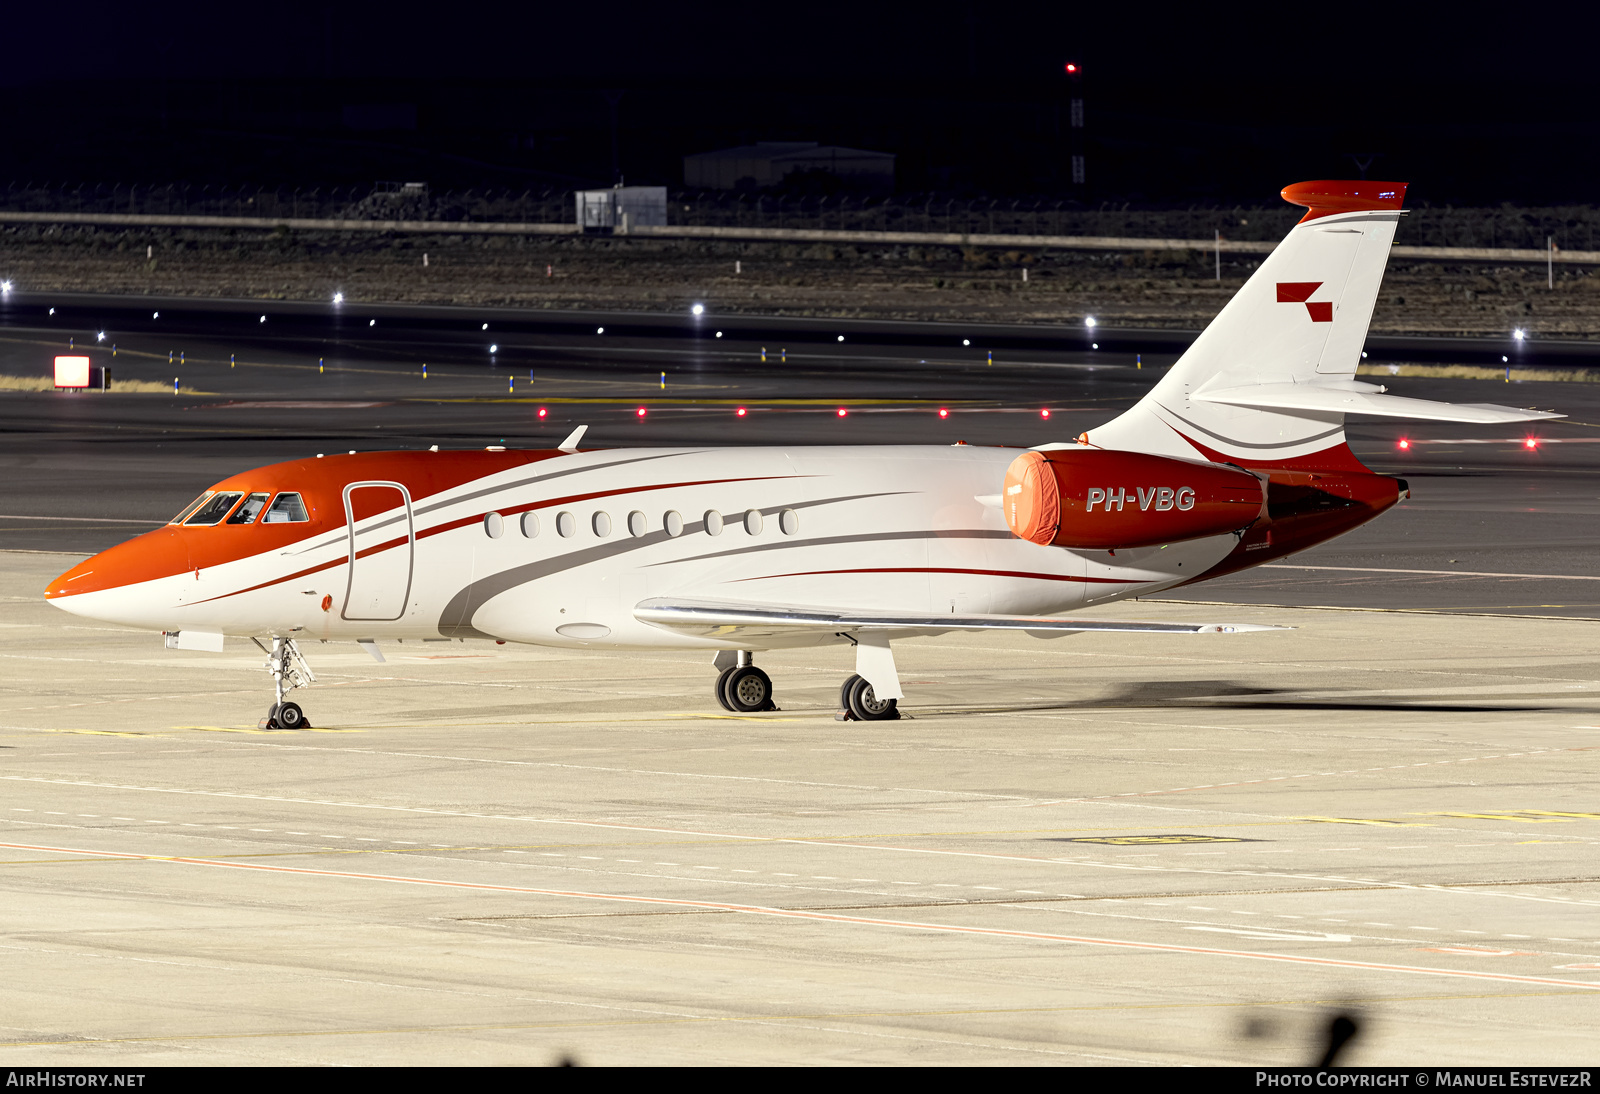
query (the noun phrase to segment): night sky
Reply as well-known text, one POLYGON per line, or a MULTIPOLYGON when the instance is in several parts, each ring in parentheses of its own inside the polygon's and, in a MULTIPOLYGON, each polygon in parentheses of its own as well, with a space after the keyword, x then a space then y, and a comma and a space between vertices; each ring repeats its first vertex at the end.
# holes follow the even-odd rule
POLYGON ((1418 199, 1478 203, 1595 200, 1600 125, 1594 45, 1597 20, 1578 5, 954 4, 765 3, 492 5, 469 2, 430 5, 373 3, 11 5, 0 31, 0 177, 75 180, 338 182, 384 169, 426 171, 447 180, 599 181, 610 167, 605 90, 625 91, 619 116, 624 166, 639 180, 676 184, 682 154, 754 139, 814 139, 899 153, 901 190, 1061 195, 1060 112, 1069 93, 1060 65, 1071 58, 1084 66, 1094 201, 1264 200, 1294 177, 1354 174, 1352 154, 1377 153, 1371 177, 1409 177, 1418 199), (339 132, 338 110, 359 103, 414 104, 416 126, 385 138, 339 132), (441 152, 475 161, 453 167, 441 152))

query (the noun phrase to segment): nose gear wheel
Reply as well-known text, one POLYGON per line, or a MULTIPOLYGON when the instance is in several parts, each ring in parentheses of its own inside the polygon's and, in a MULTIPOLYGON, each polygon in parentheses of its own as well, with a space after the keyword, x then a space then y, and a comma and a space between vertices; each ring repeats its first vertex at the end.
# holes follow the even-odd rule
POLYGON ((294 640, 275 636, 270 651, 257 639, 252 639, 269 657, 264 667, 273 677, 276 701, 258 724, 258 728, 295 730, 312 728, 300 705, 285 701, 285 696, 294 689, 306 687, 315 682, 314 674, 300 652, 294 640))

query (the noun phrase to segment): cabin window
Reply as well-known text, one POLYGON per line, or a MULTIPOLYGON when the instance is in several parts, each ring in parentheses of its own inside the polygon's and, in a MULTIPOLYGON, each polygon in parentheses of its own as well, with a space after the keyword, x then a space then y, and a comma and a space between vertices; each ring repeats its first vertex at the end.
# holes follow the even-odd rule
POLYGON ((206 490, 167 523, 172 524, 180 524, 206 501, 214 492, 206 490))
POLYGON ((710 535, 717 536, 723 532, 724 522, 722 515, 717 510, 708 510, 704 515, 704 524, 706 532, 710 535))
POLYGON ((750 509, 745 513, 743 522, 746 531, 749 535, 756 536, 762 532, 763 526, 763 518, 761 512, 757 509, 750 509))
POLYGON ((521 534, 526 538, 535 538, 539 532, 539 523, 537 515, 532 512, 525 512, 520 519, 520 526, 521 534))
POLYGON ((571 538, 576 532, 576 519, 570 511, 562 511, 557 514, 556 521, 557 534, 564 538, 571 538))
POLYGON ((484 519, 484 526, 486 534, 493 539, 501 538, 504 532, 504 521, 502 515, 497 512, 489 512, 484 519))
POLYGON ((786 509, 781 512, 779 519, 779 527, 783 534, 792 536, 798 533, 798 513, 793 509, 786 509))
POLYGON ((233 513, 227 520, 228 525, 253 523, 265 507, 270 494, 264 493, 252 493, 246 499, 233 513))
POLYGON ((189 526, 207 526, 219 524, 244 494, 238 492, 220 492, 215 494, 195 511, 184 523, 189 526))
POLYGON ((299 493, 287 492, 278 494, 262 519, 262 523, 279 523, 308 522, 309 518, 306 508, 299 493))
POLYGON ((648 521, 645 515, 639 511, 632 511, 627 518, 628 529, 631 535, 636 538, 644 536, 648 530, 648 521))
POLYGON ((595 535, 600 538, 608 538, 612 531, 611 519, 606 511, 596 511, 592 516, 591 525, 595 535))
POLYGON ((683 531, 683 520, 681 514, 676 511, 669 510, 663 516, 663 527, 669 537, 677 538, 683 531))

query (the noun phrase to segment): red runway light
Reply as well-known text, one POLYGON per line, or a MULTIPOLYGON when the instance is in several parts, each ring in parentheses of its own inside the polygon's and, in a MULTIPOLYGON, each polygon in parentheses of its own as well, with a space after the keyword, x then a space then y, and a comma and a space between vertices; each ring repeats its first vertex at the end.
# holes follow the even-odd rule
POLYGON ((1538 439, 1534 437, 1527 437, 1524 442, 1524 446, 1528 449, 1532 450, 1538 448, 1538 439))
POLYGON ((737 408, 736 413, 737 417, 745 417, 747 412, 746 408, 741 406, 737 408))
POLYGON ((1405 438, 1401 438, 1397 443, 1397 447, 1402 450, 1408 450, 1410 446, 1409 440, 1405 438))
POLYGON ((637 408, 636 412, 636 416, 643 419, 647 413, 647 409, 642 406, 637 408))
POLYGON ((848 413, 847 408, 841 407, 837 409, 837 417, 842 418, 847 417, 848 413))
POLYGON ((1048 419, 1050 416, 1050 412, 1048 408, 1040 410, 1040 415, 1042 419, 1048 419))
POLYGON ((541 419, 545 418, 547 415, 547 409, 543 407, 540 407, 537 412, 537 416, 541 419))
POLYGON ((1064 67, 1065 72, 1069 74, 1075 74, 1078 70, 1078 65, 1071 63, 1067 63, 1064 67))
POLYGON ((941 419, 947 419, 949 415, 948 409, 944 408, 939 408, 938 414, 941 419))

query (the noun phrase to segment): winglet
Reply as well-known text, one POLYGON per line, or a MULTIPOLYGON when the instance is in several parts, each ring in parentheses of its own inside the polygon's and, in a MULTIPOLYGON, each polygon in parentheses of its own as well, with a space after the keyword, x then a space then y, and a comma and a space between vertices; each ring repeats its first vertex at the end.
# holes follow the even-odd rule
POLYGON ((559 445, 557 450, 568 453, 574 453, 578 451, 578 446, 588 427, 586 423, 579 426, 559 445))
POLYGON ((1307 207, 1308 211, 1300 223, 1339 213, 1381 210, 1398 210, 1402 208, 1408 183, 1399 182, 1336 180, 1317 180, 1292 184, 1281 191, 1282 198, 1290 203, 1307 207))

